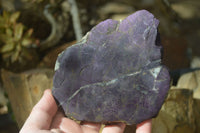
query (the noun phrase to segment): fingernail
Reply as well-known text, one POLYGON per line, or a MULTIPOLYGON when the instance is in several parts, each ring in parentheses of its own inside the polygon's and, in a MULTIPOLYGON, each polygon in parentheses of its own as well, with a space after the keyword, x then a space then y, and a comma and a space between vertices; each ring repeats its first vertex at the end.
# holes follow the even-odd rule
POLYGON ((53 133, 64 133, 59 129, 51 129, 50 131, 53 133))
POLYGON ((46 94, 51 93, 50 89, 46 89, 46 91, 45 89, 43 95, 46 94))

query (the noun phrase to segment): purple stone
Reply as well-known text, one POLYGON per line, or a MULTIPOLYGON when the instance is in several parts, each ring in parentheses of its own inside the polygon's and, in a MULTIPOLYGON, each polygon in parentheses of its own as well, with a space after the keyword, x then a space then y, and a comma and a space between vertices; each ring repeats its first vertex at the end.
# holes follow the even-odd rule
POLYGON ((136 124, 156 116, 160 109, 163 103, 170 86, 170 79, 168 71, 161 63, 161 51, 162 47, 160 41, 157 29, 159 22, 152 14, 145 10, 141 10, 136 12, 120 22, 109 19, 102 22, 93 28, 81 41, 62 52, 57 59, 53 84, 53 95, 63 109, 67 117, 82 121, 99 122, 116 122, 121 121, 127 124, 136 124))

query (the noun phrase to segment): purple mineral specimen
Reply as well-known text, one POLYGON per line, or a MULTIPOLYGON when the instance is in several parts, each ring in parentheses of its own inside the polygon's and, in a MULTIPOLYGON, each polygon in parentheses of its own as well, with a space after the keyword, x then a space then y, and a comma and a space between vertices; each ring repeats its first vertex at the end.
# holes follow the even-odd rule
POLYGON ((99 122, 113 122, 122 121, 127 123, 125 124, 137 124, 145 120, 156 116, 160 109, 163 103, 169 88, 170 79, 168 71, 161 63, 161 46, 157 29, 159 22, 152 14, 145 10, 141 10, 134 13, 122 21, 117 21, 109 19, 102 22, 96 26, 78 43, 68 48, 60 54, 56 62, 54 79, 53 84, 53 95, 63 109, 67 117, 82 121, 99 122))

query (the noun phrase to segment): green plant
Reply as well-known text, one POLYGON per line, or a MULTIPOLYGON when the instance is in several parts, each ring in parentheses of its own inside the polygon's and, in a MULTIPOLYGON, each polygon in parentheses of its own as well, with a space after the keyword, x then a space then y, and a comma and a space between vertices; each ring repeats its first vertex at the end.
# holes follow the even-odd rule
POLYGON ((24 2, 29 2, 36 3, 40 3, 44 1, 45 0, 21 0, 24 2))
POLYGON ((27 30, 23 24, 18 22, 17 21, 20 15, 20 12, 10 13, 4 11, 2 15, 0 15, 0 53, 4 62, 6 62, 6 66, 7 66, 12 63, 17 62, 22 62, 23 60, 23 56, 27 56, 26 57, 30 56, 28 52, 26 50, 27 48, 31 48, 35 41, 36 40, 32 37, 33 29, 29 29, 27 30))

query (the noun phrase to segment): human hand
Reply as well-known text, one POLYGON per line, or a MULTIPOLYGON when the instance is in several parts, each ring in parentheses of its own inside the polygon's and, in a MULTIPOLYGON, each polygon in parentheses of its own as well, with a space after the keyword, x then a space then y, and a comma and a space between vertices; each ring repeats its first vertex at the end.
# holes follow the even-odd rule
MULTIPOLYGON (((98 133, 101 127, 101 124, 92 123, 86 122, 79 124, 76 122, 64 116, 64 114, 59 110, 50 90, 49 89, 45 91, 43 96, 37 104, 33 107, 32 111, 20 131, 20 133, 98 133)), ((102 133, 122 133, 124 132, 125 124, 123 123, 117 123, 119 124, 111 125, 107 125, 103 128, 102 133)), ((138 125, 137 128, 136 133, 150 133, 151 131, 151 121, 147 121, 138 125)))

